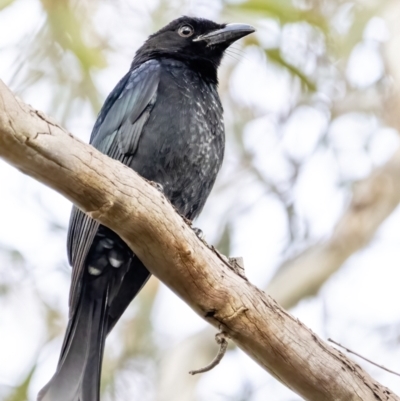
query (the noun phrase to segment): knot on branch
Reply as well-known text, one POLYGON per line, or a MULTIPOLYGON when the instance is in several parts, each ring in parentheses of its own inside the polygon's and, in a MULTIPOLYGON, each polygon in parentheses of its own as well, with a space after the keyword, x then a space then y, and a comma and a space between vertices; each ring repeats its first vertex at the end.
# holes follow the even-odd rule
POLYGON ((100 208, 93 211, 88 211, 87 213, 91 218, 95 219, 95 220, 100 218, 105 214, 113 207, 114 203, 113 201, 109 200, 100 207, 100 208))

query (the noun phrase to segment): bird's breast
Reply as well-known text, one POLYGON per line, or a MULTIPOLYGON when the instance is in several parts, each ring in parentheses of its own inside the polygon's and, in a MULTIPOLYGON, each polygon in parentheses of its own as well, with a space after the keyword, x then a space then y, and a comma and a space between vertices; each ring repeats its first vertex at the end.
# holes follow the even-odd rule
POLYGON ((134 158, 132 167, 146 178, 158 182, 163 185, 165 193, 176 207, 185 215, 197 214, 202 208, 215 180, 223 159, 225 138, 224 133, 223 112, 216 87, 204 81, 196 73, 184 68, 171 68, 162 72, 157 94, 157 98, 141 137, 137 153, 134 158))

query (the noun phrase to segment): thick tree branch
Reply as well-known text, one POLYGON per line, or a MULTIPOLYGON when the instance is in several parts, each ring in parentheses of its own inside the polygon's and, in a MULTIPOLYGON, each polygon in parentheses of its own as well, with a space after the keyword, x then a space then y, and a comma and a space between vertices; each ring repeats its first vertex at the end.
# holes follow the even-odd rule
POLYGON ((340 352, 322 341, 304 325, 285 311, 273 300, 231 269, 201 241, 174 209, 162 194, 125 166, 103 155, 93 148, 76 139, 42 114, 17 101, 10 91, 0 81, 0 156, 11 164, 61 193, 90 215, 119 234, 150 270, 155 275, 212 325, 222 328, 237 345, 280 381, 307 400, 324 401, 352 401, 400 400, 395 394, 375 381, 357 365, 340 352))

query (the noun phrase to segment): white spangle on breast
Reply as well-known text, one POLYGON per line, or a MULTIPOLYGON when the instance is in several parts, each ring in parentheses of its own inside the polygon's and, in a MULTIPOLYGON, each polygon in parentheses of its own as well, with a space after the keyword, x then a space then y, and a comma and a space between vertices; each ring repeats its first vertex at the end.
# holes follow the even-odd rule
MULTIPOLYGON (((196 101, 197 107, 198 105, 201 110, 203 115, 204 113, 203 103, 199 101, 196 101)), ((199 113, 198 110, 197 113, 199 113)))

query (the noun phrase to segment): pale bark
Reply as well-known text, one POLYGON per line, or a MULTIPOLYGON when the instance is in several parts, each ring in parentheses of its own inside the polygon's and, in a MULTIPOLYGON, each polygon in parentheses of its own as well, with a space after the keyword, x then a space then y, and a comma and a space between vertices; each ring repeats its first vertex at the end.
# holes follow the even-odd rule
POLYGON ((276 378, 307 400, 324 401, 352 401, 400 400, 396 395, 373 379, 357 365, 340 352, 322 341, 310 330, 284 310, 271 298, 237 274, 200 240, 159 191, 147 183, 131 170, 78 140, 42 114, 17 101, 8 89, 0 81, 0 157, 24 172, 63 194, 91 216, 118 233, 151 271, 207 321, 216 327, 221 327, 229 334, 236 344, 276 378))

